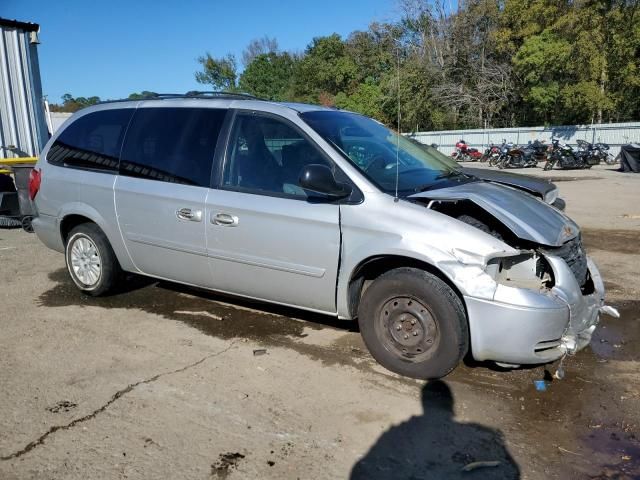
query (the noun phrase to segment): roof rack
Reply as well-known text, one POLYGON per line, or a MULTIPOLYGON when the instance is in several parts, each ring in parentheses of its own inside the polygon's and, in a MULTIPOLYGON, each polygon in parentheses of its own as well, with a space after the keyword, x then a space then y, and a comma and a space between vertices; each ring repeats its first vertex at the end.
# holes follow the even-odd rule
POLYGON ((243 99, 250 100, 261 100, 260 98, 246 93, 238 92, 216 91, 190 91, 184 94, 176 93, 156 93, 140 98, 133 99, 129 98, 123 99, 106 100, 99 102, 100 104, 109 103, 124 102, 137 101, 156 100, 180 98, 187 99, 235 99, 239 100, 243 99))

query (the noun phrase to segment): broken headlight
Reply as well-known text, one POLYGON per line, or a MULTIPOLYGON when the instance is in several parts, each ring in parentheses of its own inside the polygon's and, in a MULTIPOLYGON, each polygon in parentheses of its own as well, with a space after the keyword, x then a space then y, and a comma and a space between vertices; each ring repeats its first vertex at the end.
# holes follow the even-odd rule
POLYGON ((536 252, 524 252, 519 255, 493 259, 487 264, 486 271, 497 283, 507 286, 518 288, 525 288, 535 290, 547 289, 553 287, 553 272, 550 265, 544 257, 536 252))

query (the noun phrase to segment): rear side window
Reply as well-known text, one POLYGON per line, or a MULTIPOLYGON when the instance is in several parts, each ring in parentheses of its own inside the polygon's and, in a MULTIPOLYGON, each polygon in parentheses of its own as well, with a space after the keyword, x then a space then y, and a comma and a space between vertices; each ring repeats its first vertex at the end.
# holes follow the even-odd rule
POLYGON ((123 149, 119 172, 123 175, 160 181, 208 187, 210 183, 211 172, 216 144, 227 110, 223 109, 191 108, 142 108, 137 110, 129 128, 123 149))
POLYGON ((55 165, 89 169, 110 172, 118 172, 118 160, 124 135, 134 110, 130 108, 97 111, 83 116, 69 125, 58 137, 47 154, 47 161, 55 165))

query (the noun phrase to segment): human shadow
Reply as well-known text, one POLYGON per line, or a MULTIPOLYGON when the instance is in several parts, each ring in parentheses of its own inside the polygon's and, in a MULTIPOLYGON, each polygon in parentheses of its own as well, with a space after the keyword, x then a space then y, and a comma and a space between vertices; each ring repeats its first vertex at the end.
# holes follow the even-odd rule
POLYGON ((381 436, 365 456, 356 463, 351 472, 350 480, 379 479, 402 479, 406 480, 431 479, 479 478, 486 479, 520 479, 520 469, 506 448, 502 432, 474 423, 462 423, 455 421, 453 412, 454 400, 450 389, 445 382, 438 380, 429 382, 422 388, 422 402, 424 413, 413 417, 399 425, 392 427, 381 436), (495 466, 484 464, 469 465, 477 462, 494 462, 495 466), (464 466, 469 466, 470 471, 463 471, 464 466))

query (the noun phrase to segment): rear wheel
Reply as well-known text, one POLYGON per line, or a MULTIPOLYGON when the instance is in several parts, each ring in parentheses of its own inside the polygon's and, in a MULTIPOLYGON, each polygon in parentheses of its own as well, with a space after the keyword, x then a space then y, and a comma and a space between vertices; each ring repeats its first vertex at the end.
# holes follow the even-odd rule
POLYGON ((108 293, 114 289, 121 277, 122 271, 115 255, 106 236, 98 226, 92 223, 84 223, 73 228, 69 235, 65 249, 66 264, 71 278, 78 288, 85 293, 94 296, 99 296, 108 293))
POLYGON ((381 275, 365 290, 358 309, 359 324, 363 339, 373 357, 382 365, 393 372, 413 378, 426 379, 443 377, 455 368, 468 350, 468 330, 466 317, 461 300, 445 282, 430 273, 414 268, 398 268, 381 275))

